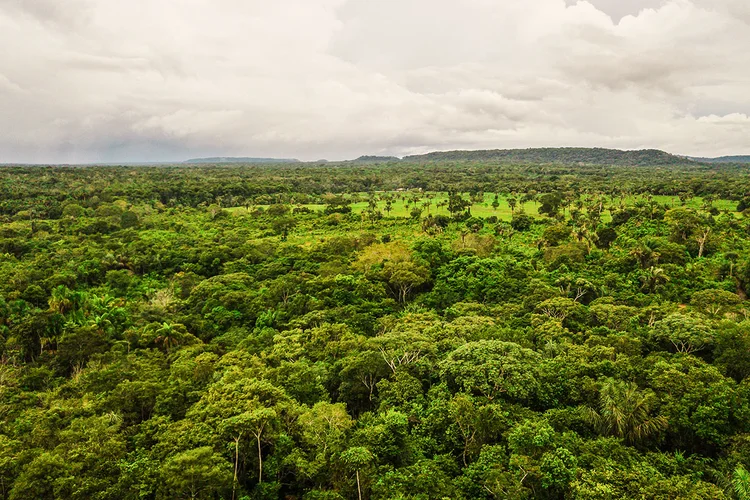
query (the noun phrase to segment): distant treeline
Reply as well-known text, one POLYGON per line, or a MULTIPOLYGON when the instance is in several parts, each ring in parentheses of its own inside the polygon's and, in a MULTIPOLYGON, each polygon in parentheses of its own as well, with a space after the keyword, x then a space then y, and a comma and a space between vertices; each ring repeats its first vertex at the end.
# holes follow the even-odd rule
POLYGON ((750 193, 750 178, 745 168, 738 165, 712 165, 690 162, 666 166, 613 166, 566 164, 530 164, 483 161, 445 161, 421 162, 406 160, 387 164, 372 163, 252 165, 195 166, 191 165, 128 167, 0 167, 0 214, 13 215, 22 210, 35 209, 40 217, 54 217, 66 200, 82 201, 95 196, 105 200, 123 198, 133 203, 161 203, 168 206, 191 206, 215 203, 228 206, 282 202, 312 203, 329 193, 354 193, 416 189, 437 192, 456 191, 460 192, 539 193, 559 191, 581 193, 705 196, 739 201, 750 193))

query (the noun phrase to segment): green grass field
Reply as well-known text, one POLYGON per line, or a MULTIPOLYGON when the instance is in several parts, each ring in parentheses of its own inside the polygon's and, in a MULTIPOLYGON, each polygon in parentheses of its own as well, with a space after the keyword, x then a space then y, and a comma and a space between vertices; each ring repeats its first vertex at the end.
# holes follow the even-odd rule
MULTIPOLYGON (((500 196, 498 200, 500 204, 496 209, 492 205, 494 194, 486 193, 483 202, 473 204, 471 208, 472 215, 483 217, 497 216, 499 220, 510 221, 513 214, 505 196, 500 196)), ((422 216, 433 215, 450 215, 447 206, 448 197, 446 193, 420 193, 420 200, 416 206, 423 209, 422 216), (429 202, 428 206, 422 207, 424 202, 429 202), (427 197, 432 194, 432 198, 427 197)), ((405 193, 387 193, 392 196, 399 196, 397 200, 392 201, 390 214, 386 212, 386 202, 382 200, 378 202, 378 208, 386 217, 403 218, 408 218, 412 209, 415 205, 405 202, 400 196, 405 193)), ((533 216, 539 215, 537 202, 528 202, 523 204, 519 203, 515 208, 515 212, 522 210, 527 214, 533 216)), ((681 202, 677 196, 653 196, 653 201, 675 207, 680 206, 681 202)), ((713 204, 717 209, 734 211, 737 203, 730 200, 716 200, 713 204)), ((361 213, 368 208, 368 201, 359 201, 351 204, 352 212, 356 214, 361 213)), ((686 205, 693 208, 701 208, 703 204, 703 198, 694 197, 686 205)), ((637 201, 646 199, 645 197, 635 196, 629 196, 624 199, 625 206, 631 206, 637 201)), ((314 211, 324 210, 325 204, 307 204, 302 206, 314 211)), ((234 207, 227 210, 235 214, 245 214, 248 210, 244 207, 234 207)), ((603 217, 604 223, 612 219, 609 211, 605 211, 603 217)), ((357 196, 364 199, 367 194, 363 193, 357 196)), ((615 204, 619 205, 619 198, 615 200, 615 204)), ((378 193, 382 196, 386 193, 378 193)), ((413 193, 409 193, 408 198, 413 193)))

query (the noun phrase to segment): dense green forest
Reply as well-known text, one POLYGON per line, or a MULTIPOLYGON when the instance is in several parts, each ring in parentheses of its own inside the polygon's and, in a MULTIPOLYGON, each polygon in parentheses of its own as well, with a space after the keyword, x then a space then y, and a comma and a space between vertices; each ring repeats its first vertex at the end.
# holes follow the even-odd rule
POLYGON ((400 160, 371 158, 364 163, 130 167, 5 167, 0 177, 0 499, 562 499, 750 499, 750 177, 743 167, 667 160, 649 165, 535 164, 463 158, 400 160))

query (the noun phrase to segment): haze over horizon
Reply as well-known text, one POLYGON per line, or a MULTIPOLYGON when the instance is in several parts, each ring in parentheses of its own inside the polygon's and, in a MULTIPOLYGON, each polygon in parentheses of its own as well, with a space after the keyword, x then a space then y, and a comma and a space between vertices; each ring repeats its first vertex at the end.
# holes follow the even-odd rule
POLYGON ((571 146, 628 149, 652 148, 682 155, 709 157, 747 153, 750 127, 750 4, 741 0, 530 1, 448 0, 279 0, 275 2, 136 0, 126 3, 109 0, 0 0, 0 40, 6 48, 0 58, 0 163, 73 163, 171 161, 213 156, 295 157, 302 160, 351 159, 363 154, 402 156, 440 150, 571 146))
MULTIPOLYGON (((556 152, 561 155, 556 161, 564 163, 586 161, 577 159, 570 159, 565 150, 580 149, 582 155, 590 155, 591 151, 598 149, 608 152, 643 153, 642 162, 647 157, 648 153, 654 151, 699 162, 704 161, 711 163, 750 163, 750 155, 744 154, 723 155, 718 157, 696 157, 676 154, 656 149, 623 150, 619 149, 596 148, 556 147, 550 148, 542 146, 537 148, 523 148, 503 149, 499 148, 486 150, 467 149, 451 150, 433 150, 413 155, 400 156, 383 154, 378 155, 364 154, 349 158, 320 158, 313 160, 301 160, 297 158, 285 157, 261 157, 250 155, 233 156, 219 155, 188 158, 180 158, 160 160, 124 160, 69 162, 0 162, 0 166, 85 166, 108 165, 112 166, 123 165, 172 165, 189 164, 193 165, 226 163, 243 164, 275 164, 317 163, 321 162, 338 163, 354 162, 359 160, 368 161, 387 159, 402 160, 416 158, 426 158, 433 154, 442 155, 456 153, 481 153, 485 151, 490 154, 503 151, 534 154, 539 151, 547 149, 556 152)), ((503 161, 507 162, 520 161, 539 161, 508 156, 503 161)), ((619 156, 614 156, 598 164, 604 164, 608 161, 617 163, 619 156)), ((498 157, 492 157, 492 161, 498 161, 498 157)))

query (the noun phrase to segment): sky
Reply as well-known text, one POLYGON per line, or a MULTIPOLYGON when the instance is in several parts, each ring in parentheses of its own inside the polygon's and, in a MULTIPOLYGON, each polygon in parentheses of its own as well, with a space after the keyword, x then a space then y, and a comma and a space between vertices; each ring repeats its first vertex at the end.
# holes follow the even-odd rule
POLYGON ((0 0, 0 162, 54 163, 172 161, 205 156, 293 157, 305 160, 354 158, 363 154, 400 156, 438 150, 573 146, 629 149, 658 148, 677 154, 708 156, 750 153, 750 1, 739 0, 127 0, 0 0))

